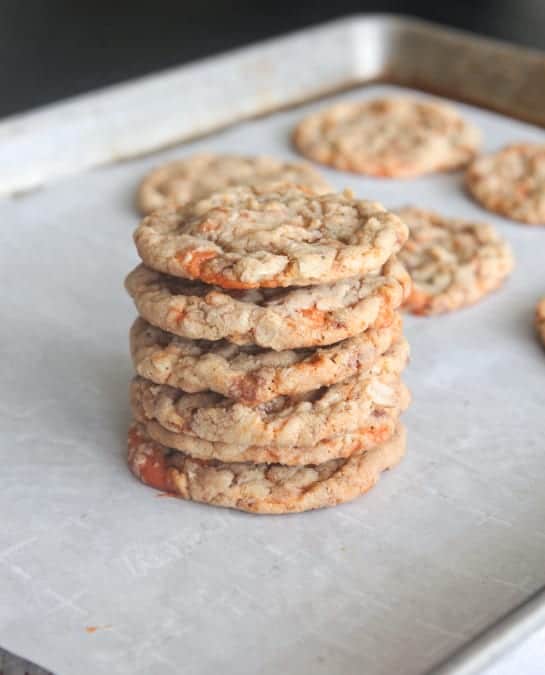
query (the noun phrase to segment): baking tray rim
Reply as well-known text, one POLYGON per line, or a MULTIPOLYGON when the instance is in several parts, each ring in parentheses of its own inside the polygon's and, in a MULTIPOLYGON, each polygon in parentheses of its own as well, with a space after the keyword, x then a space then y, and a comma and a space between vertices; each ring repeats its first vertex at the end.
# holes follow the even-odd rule
POLYGON ((313 27, 78 96, 0 121, 0 195, 15 195, 44 185, 53 180, 101 165, 149 154, 182 142, 204 136, 233 124, 296 106, 361 85, 382 82, 410 87, 493 110, 545 128, 545 53, 406 16, 393 14, 356 14, 313 27), (327 49, 330 56, 322 68, 316 68, 315 55, 327 49), (167 93, 170 106, 160 106, 167 93), (432 51, 435 58, 421 58, 432 51), (299 65, 294 78, 293 62, 299 65))

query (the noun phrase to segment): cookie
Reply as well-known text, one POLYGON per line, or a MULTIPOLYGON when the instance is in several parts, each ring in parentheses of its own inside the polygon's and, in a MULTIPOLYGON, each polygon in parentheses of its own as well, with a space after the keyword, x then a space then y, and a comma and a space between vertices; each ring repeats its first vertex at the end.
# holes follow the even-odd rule
POLYGON ((545 144, 520 143, 509 145, 494 153, 479 157, 468 167, 465 178, 467 188, 473 197, 488 210, 527 224, 545 225, 545 144))
POLYGON ((179 450, 197 459, 215 459, 228 462, 278 463, 289 466, 308 464, 317 464, 337 458, 350 456, 356 453, 365 451, 389 439, 393 434, 402 412, 409 406, 410 394, 406 387, 402 386, 400 391, 401 397, 400 407, 377 409, 374 419, 354 432, 321 441, 312 446, 277 447, 273 446, 253 445, 244 447, 237 443, 211 442, 186 434, 169 431, 155 421, 147 420, 140 403, 135 399, 131 403, 134 419, 143 424, 149 436, 158 442, 170 448, 179 450))
POLYGON ((540 338, 545 346, 545 297, 538 302, 536 309, 536 314, 535 319, 536 329, 540 338))
POLYGON ((139 255, 148 267, 174 276, 197 280, 229 289, 273 288, 291 286, 321 285, 377 271, 404 243, 408 235, 407 229, 397 216, 389 213, 378 203, 355 199, 349 191, 339 194, 317 195, 302 187, 286 184, 271 191, 267 188, 241 187, 218 193, 175 210, 158 211, 145 218, 135 231, 134 238, 139 255))
POLYGON ((480 135, 477 129, 465 120, 451 107, 441 102, 398 98, 383 98, 374 100, 340 103, 322 111, 310 115, 302 120, 294 131, 293 141, 297 149, 308 158, 344 170, 380 177, 406 178, 437 171, 454 170, 467 164, 474 156, 480 144, 480 135))
MULTIPOLYGON (((321 441, 313 446, 296 446, 292 448, 278 448, 274 446, 250 446, 244 447, 234 444, 206 441, 190 435, 170 431, 153 421, 146 421, 144 416, 135 417, 144 427, 151 438, 168 447, 181 451, 194 458, 207 460, 212 459, 227 462, 278 463, 288 466, 297 466, 309 464, 317 464, 366 451, 387 440, 392 436, 398 423, 402 409, 388 409, 380 419, 375 421, 373 426, 364 427, 356 432, 321 441)), ((133 406, 133 410, 139 412, 137 406, 133 406)))
POLYGON ((372 488, 377 482, 382 472, 396 465, 405 453, 405 429, 400 425, 391 440, 364 453, 354 455, 347 459, 335 459, 316 465, 289 467, 277 464, 226 463, 194 459, 178 451, 173 451, 150 439, 142 425, 135 424, 130 428, 128 438, 128 464, 134 475, 144 483, 156 489, 177 495, 184 499, 256 513, 278 514, 304 511, 334 505, 351 500, 372 488))
POLYGON ((410 233, 409 239, 399 256, 412 277, 413 289, 406 302, 406 308, 414 314, 431 315, 452 311, 474 303, 500 286, 513 269, 514 262, 509 246, 490 225, 445 217, 431 211, 408 207, 396 211, 409 227, 410 233))
POLYGON ((169 430, 189 434, 205 440, 216 442, 237 443, 242 446, 257 445, 271 445, 279 447, 310 446, 322 440, 354 431, 376 418, 375 410, 386 408, 398 408, 402 397, 399 374, 406 365, 409 351, 407 342, 403 339, 397 343, 369 369, 340 383, 295 396, 283 396, 257 406, 247 406, 211 392, 189 394, 165 385, 157 385, 140 377, 134 378, 131 387, 131 398, 139 401, 147 419, 156 421, 169 430))
POLYGON ((192 393, 210 390, 247 405, 263 403, 282 395, 296 395, 344 380, 370 367, 401 335, 401 321, 399 314, 392 312, 391 323, 380 329, 370 328, 362 334, 327 347, 314 349, 287 350, 280 352, 264 349, 251 345, 239 346, 224 340, 215 342, 191 340, 173 335, 153 326, 140 318, 133 323, 130 335, 131 353, 136 372, 141 376, 157 384, 164 384, 192 393))
POLYGON ((384 266, 380 272, 360 279, 351 279, 328 285, 287 289, 263 289, 248 291, 233 291, 167 276, 141 265, 131 272, 126 280, 126 288, 133 299, 140 315, 150 323, 167 331, 186 338, 213 340, 226 339, 239 345, 252 344, 276 350, 281 350, 328 345, 362 333, 372 326, 380 328, 388 323, 392 309, 399 307, 410 291, 411 282, 405 268, 393 257, 384 266))
POLYGON ((191 156, 168 163, 152 171, 142 180, 137 193, 137 206, 144 215, 166 207, 176 208, 190 201, 199 200, 215 192, 224 190, 230 187, 245 185, 269 186, 281 182, 287 182, 309 187, 318 193, 330 192, 331 188, 322 176, 309 164, 289 162, 265 156, 249 157, 234 155, 219 155, 207 153, 191 156))

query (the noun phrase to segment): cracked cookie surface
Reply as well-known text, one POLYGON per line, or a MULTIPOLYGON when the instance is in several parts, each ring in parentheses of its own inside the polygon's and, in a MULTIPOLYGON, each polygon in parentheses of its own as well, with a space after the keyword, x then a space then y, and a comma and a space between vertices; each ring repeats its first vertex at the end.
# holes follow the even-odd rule
POLYGON ((356 199, 349 191, 319 195, 303 187, 287 184, 276 188, 240 187, 217 193, 177 209, 158 211, 143 219, 133 235, 139 254, 146 266, 173 276, 196 280, 228 289, 274 288, 292 286, 322 285, 375 272, 403 246, 408 234, 405 226, 398 217, 388 212, 379 203, 356 199))
POLYGON ((496 152, 479 157, 468 166, 465 178, 466 185, 471 195, 486 209, 514 220, 533 225, 545 225, 545 144, 520 143, 509 145, 496 152))
POLYGON ((154 488, 190 500, 257 513, 290 513, 331 506, 351 500, 367 491, 376 484, 382 472, 396 465, 405 453, 405 430, 400 424, 393 437, 381 445, 345 459, 334 459, 322 464, 290 467, 274 464, 229 463, 198 460, 164 446, 151 439, 142 425, 134 424, 128 433, 128 464, 134 475, 144 483, 154 488))
POLYGON ((139 375, 157 384, 164 384, 192 393, 210 390, 249 405, 263 403, 281 395, 294 395, 342 381, 367 368, 401 336, 402 323, 398 313, 392 312, 391 322, 379 329, 371 327, 362 334, 323 348, 276 351, 250 345, 240 346, 225 340, 218 341, 192 340, 168 333, 139 318, 132 325, 130 337, 132 360, 139 375))
POLYGON ((500 286, 513 269, 514 263, 510 248, 491 225, 476 222, 445 217, 434 212, 410 207, 397 210, 398 215, 408 224, 410 233, 409 239, 399 256, 412 278, 413 289, 405 304, 408 310, 415 314, 430 315, 452 311, 474 303, 500 286))
POLYGON ((312 446, 296 446, 288 448, 272 446, 254 445, 244 447, 237 443, 211 442, 186 434, 169 431, 156 422, 147 420, 137 401, 133 400, 131 405, 134 418, 144 425, 149 436, 158 442, 170 448, 179 450, 192 457, 199 459, 215 459, 228 462, 277 463, 289 466, 298 466, 304 464, 316 464, 362 452, 388 440, 393 434, 401 414, 407 407, 410 401, 410 393, 404 386, 401 391, 403 397, 399 408, 382 408, 368 426, 362 427, 354 432, 321 441, 312 446))
POLYGON ((134 378, 131 387, 131 400, 147 421, 156 421, 168 430, 193 436, 207 441, 234 444, 244 447, 255 445, 280 447, 311 446, 323 440, 368 428, 372 429, 388 409, 400 409, 405 398, 405 388, 400 381, 400 374, 408 360, 409 350, 407 341, 403 339, 394 345, 367 370, 340 383, 295 396, 282 396, 257 406, 248 406, 211 392, 189 394, 165 385, 157 385, 140 377, 134 378))
POLYGON ((240 345, 253 344, 277 351, 281 350, 329 345, 359 334, 371 327, 382 328, 391 320, 391 311, 400 306, 410 292, 411 280, 403 265, 393 257, 383 267, 380 272, 360 279, 351 279, 327 285, 286 289, 263 289, 248 291, 233 291, 168 276, 140 265, 129 274, 126 280, 126 288, 133 299, 140 315, 150 323, 168 332, 191 339, 221 340, 225 339, 240 345))
POLYGON ((413 177, 432 172, 458 169, 467 164, 475 155, 480 144, 480 133, 453 108, 439 101, 402 98, 383 98, 365 101, 340 103, 304 118, 294 130, 293 143, 303 155, 318 162, 344 170, 381 177, 413 177))

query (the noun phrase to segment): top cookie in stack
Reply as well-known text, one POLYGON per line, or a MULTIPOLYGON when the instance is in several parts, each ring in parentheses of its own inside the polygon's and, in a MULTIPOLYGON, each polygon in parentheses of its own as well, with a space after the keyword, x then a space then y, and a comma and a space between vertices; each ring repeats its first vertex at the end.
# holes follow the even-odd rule
POLYGON ((409 356, 397 310, 410 291, 410 278, 395 257, 409 235, 403 222, 378 204, 355 199, 351 193, 321 194, 297 185, 234 187, 175 209, 158 211, 144 219, 135 232, 135 242, 143 263, 128 276, 126 284, 141 316, 131 330, 131 350, 138 375, 131 388, 131 403, 136 420, 129 437, 129 461, 132 469, 143 481, 186 498, 257 512, 289 512, 329 505, 348 500, 372 486, 382 471, 396 462, 404 452, 404 435, 397 419, 408 403, 408 392, 398 377, 409 356))
POLYGON ((176 211, 160 211, 143 220, 134 237, 138 253, 147 266, 171 275, 217 285, 225 289, 244 289, 315 285, 334 282, 378 272, 384 263, 401 248, 407 237, 407 229, 398 217, 389 213, 377 203, 354 199, 351 193, 318 195, 310 189, 288 184, 271 192, 269 188, 239 187, 190 203, 176 211))

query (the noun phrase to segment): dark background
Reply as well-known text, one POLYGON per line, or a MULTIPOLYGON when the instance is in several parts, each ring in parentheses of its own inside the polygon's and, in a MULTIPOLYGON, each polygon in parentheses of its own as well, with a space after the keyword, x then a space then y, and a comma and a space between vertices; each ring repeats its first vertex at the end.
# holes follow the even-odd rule
POLYGON ((171 2, 80 2, 76 0, 0 0, 0 117, 102 86, 196 59, 265 38, 352 13, 363 12, 393 12, 413 15, 531 46, 545 48, 545 0, 462 0, 410 1, 329 0, 318 3, 309 1, 255 0, 199 0, 171 2))

